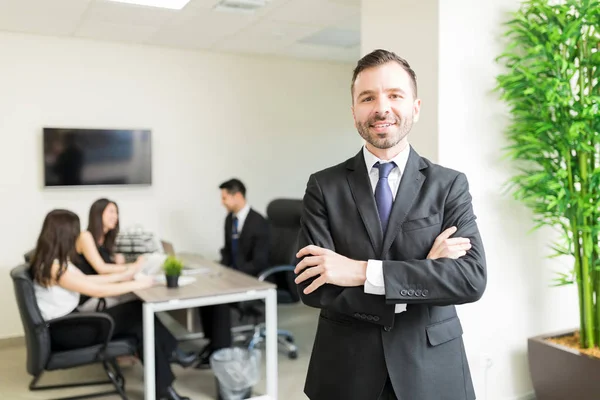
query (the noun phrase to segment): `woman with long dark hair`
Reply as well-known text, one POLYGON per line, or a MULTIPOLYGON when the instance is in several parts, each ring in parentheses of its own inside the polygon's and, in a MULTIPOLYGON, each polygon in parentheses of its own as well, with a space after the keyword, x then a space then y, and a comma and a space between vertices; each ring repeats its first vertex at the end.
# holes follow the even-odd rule
POLYGON ((121 255, 115 254, 115 242, 119 232, 119 213, 117 203, 104 197, 95 201, 90 208, 87 231, 82 232, 77 241, 78 250, 82 256, 77 264, 83 273, 90 275, 111 273, 124 271, 131 268, 138 269, 143 260, 142 256, 136 262, 131 264, 123 264, 124 261, 121 255))
MULTIPOLYGON (((31 264, 31 274, 34 280, 34 289, 37 302, 44 319, 49 320, 61 317, 76 311, 81 294, 93 297, 104 297, 115 296, 150 287, 155 284, 153 278, 146 276, 133 280, 133 276, 136 271, 132 269, 115 273, 99 275, 85 275, 71 261, 76 255, 76 242, 80 234, 80 222, 77 215, 67 210, 53 210, 45 218, 31 264)), ((157 399, 178 400, 188 399, 176 393, 172 386, 174 379, 169 362, 176 362, 183 366, 190 366, 196 358, 181 359, 182 353, 177 348, 177 341, 156 317, 155 322, 155 343, 156 381, 157 399)), ((137 340, 139 357, 143 357, 143 334, 142 303, 138 300, 115 306, 104 311, 115 321, 113 337, 132 337, 137 340)), ((61 350, 67 350, 84 346, 99 344, 99 332, 82 326, 70 326, 62 331, 57 328, 51 331, 51 341, 54 348, 61 350)))

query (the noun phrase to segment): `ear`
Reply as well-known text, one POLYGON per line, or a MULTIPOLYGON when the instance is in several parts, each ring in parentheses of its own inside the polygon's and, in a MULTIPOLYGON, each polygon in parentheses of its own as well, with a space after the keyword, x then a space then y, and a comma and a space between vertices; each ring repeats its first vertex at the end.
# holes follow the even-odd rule
POLYGON ((355 113, 355 109, 354 104, 351 106, 351 110, 355 126, 356 126, 357 122, 355 113))
POLYGON ((413 108, 413 118, 414 122, 418 122, 419 120, 421 104, 421 99, 417 99, 414 101, 413 108))

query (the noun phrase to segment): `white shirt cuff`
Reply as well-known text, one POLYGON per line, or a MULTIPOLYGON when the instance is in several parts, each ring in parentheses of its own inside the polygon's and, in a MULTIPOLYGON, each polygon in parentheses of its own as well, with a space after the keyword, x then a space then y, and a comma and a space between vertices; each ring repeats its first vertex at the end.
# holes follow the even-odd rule
MULTIPOLYGON (((383 273, 383 264, 381 260, 368 260, 366 272, 366 280, 364 286, 364 293, 369 294, 381 295, 385 295, 385 289, 383 273)), ((407 306, 406 304, 395 304, 395 313, 397 314, 405 311, 407 306)))
POLYGON ((381 295, 385 295, 385 290, 383 274, 383 270, 382 261, 378 260, 368 260, 366 272, 366 279, 364 287, 364 293, 369 294, 381 295))

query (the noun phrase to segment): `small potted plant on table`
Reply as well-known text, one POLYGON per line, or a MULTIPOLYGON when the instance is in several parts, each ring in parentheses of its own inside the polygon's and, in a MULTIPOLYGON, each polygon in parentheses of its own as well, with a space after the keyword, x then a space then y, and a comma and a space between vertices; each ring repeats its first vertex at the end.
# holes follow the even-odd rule
POLYGON ((165 274, 166 279, 167 287, 171 288, 175 288, 179 286, 178 283, 179 277, 181 274, 183 267, 182 261, 177 258, 173 256, 168 256, 164 262, 163 267, 165 274))

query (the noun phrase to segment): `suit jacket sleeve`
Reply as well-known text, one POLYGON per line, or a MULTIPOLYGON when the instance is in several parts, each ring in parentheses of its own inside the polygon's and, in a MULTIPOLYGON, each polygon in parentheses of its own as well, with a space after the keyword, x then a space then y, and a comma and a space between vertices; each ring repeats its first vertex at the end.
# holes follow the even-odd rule
POLYGON ((255 222, 252 227, 248 226, 244 228, 252 229, 252 258, 248 260, 244 260, 244 262, 240 269, 242 271, 248 274, 255 276, 259 275, 263 271, 268 268, 269 256, 269 233, 268 224, 264 218, 260 217, 255 219, 255 222))
POLYGON ((383 261, 383 270, 386 300, 388 304, 402 303, 415 304, 447 305, 474 302, 482 296, 486 286, 486 266, 484 250, 472 207, 467 178, 464 174, 458 174, 449 191, 444 207, 443 230, 456 225, 457 231, 452 237, 468 237, 472 246, 465 256, 457 259, 443 258, 435 260, 383 261))
MULTIPOLYGON (((357 314, 366 314, 378 317, 371 322, 381 325, 389 325, 393 322, 394 307, 385 303, 384 296, 373 295, 364 293, 364 286, 352 287, 344 287, 328 284, 322 286, 308 296, 302 292, 315 278, 303 282, 298 285, 300 298, 305 304, 312 307, 330 310, 357 318, 357 314)), ((301 222, 301 228, 299 236, 299 249, 311 244, 335 251, 335 246, 329 228, 329 222, 322 191, 316 178, 313 174, 309 179, 303 201, 304 207, 301 222)))
POLYGON ((232 231, 231 222, 232 224, 231 213, 225 218, 224 231, 224 247, 220 250, 221 254, 221 259, 220 263, 225 266, 232 266, 231 253, 231 239, 232 231))

